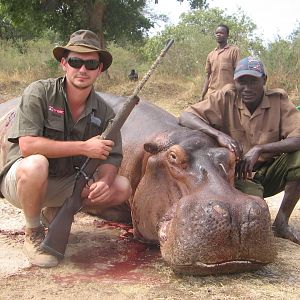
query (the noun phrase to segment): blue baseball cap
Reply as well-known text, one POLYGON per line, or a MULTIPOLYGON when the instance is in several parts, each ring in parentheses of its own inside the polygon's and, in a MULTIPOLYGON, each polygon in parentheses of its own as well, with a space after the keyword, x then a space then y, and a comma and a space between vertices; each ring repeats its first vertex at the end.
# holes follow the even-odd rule
POLYGON ((249 57, 244 58, 238 62, 234 72, 234 80, 242 76, 247 75, 258 77, 262 77, 266 75, 265 69, 263 63, 258 59, 254 57, 249 56, 249 57))

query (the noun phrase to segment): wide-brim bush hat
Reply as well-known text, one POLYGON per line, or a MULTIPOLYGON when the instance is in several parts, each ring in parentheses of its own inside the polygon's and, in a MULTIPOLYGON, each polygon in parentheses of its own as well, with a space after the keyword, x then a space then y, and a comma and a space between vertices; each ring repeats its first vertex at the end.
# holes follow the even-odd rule
POLYGON ((100 60, 103 64, 102 72, 108 69, 112 62, 112 56, 107 50, 101 49, 99 37, 93 32, 89 30, 79 30, 70 35, 70 39, 66 46, 58 46, 53 49, 53 54, 56 59, 59 63, 67 50, 74 52, 82 53, 95 52, 99 53, 100 60))

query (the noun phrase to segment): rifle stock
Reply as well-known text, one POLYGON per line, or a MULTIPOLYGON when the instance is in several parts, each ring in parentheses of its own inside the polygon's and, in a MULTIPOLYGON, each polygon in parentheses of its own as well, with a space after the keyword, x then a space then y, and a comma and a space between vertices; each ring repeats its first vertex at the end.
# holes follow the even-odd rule
MULTIPOLYGON (((77 173, 74 187, 72 195, 68 198, 66 200, 49 226, 47 234, 41 245, 41 248, 51 254, 59 258, 63 258, 64 256, 70 233, 74 215, 82 208, 81 193, 88 181, 93 175, 102 160, 87 158, 85 162, 77 173)), ((137 103, 138 103, 139 99, 137 95, 174 42, 174 40, 169 40, 167 44, 149 70, 136 87, 132 95, 128 97, 122 108, 118 112, 113 120, 109 123, 107 127, 101 135, 100 139, 108 139, 113 140, 115 135, 121 128, 137 103)))

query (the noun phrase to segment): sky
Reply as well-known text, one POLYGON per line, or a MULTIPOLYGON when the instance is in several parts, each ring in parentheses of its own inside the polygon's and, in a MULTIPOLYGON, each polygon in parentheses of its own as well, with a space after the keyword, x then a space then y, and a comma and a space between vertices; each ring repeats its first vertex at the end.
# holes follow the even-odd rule
MULTIPOLYGON (((256 33, 260 35, 265 42, 275 41, 278 36, 285 39, 297 28, 300 23, 300 0, 208 0, 209 6, 210 8, 217 7, 226 10, 228 14, 233 14, 240 7, 251 20, 257 25, 258 29, 256 33)), ((176 0, 159 0, 158 4, 154 4, 154 0, 153 1, 152 8, 155 13, 166 14, 170 20, 169 24, 177 24, 181 13, 189 11, 189 5, 187 0, 181 3, 176 0)), ((162 24, 158 25, 155 30, 158 31, 162 29, 162 24)))

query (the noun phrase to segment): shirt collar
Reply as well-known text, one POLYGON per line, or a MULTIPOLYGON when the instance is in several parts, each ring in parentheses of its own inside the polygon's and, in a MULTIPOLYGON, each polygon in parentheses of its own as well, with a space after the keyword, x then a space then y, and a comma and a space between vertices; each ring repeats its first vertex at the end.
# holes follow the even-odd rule
POLYGON ((218 48, 218 46, 213 50, 224 50, 230 47, 229 43, 228 45, 227 43, 223 48, 218 48))
MULTIPOLYGON (((87 100, 85 110, 85 115, 87 115, 93 111, 93 110, 97 110, 97 101, 98 101, 96 96, 96 92, 95 91, 93 86, 87 100)), ((66 77, 65 76, 60 78, 61 84, 61 89, 64 96, 67 101, 67 98, 65 90, 66 77)))
POLYGON ((96 110, 97 108, 97 103, 98 101, 95 90, 94 91, 94 87, 92 87, 91 91, 88 97, 86 105, 86 111, 91 112, 92 110, 96 110))
MULTIPOLYGON (((266 94, 266 92, 264 92, 263 98, 262 102, 258 105, 257 109, 261 108, 262 109, 269 108, 271 107, 269 98, 268 97, 266 94)), ((237 107, 242 110, 247 109, 241 98, 241 97, 238 96, 237 99, 237 107)))

